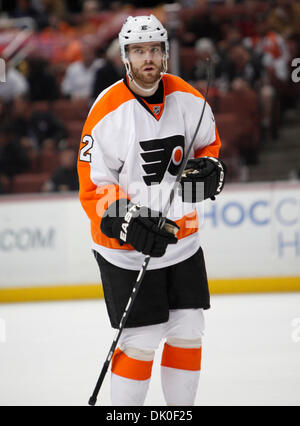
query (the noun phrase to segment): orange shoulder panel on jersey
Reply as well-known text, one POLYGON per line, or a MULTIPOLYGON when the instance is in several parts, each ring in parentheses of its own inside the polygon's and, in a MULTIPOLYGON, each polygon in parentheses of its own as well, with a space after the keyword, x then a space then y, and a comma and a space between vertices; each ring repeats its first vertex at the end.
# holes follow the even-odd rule
POLYGON ((79 197, 82 205, 91 222, 91 229, 93 241, 98 244, 111 248, 130 249, 129 245, 120 246, 117 240, 106 237, 101 231, 100 225, 103 214, 110 204, 120 198, 129 198, 119 185, 109 185, 98 187, 91 181, 91 168, 89 162, 80 160, 80 151, 87 145, 83 141, 86 136, 90 136, 94 127, 109 113, 115 110, 124 103, 134 98, 130 91, 126 87, 122 81, 109 89, 99 100, 94 106, 88 116, 83 129, 77 166, 80 184, 79 197))
POLYGON ((181 78, 177 76, 169 74, 167 74, 163 77, 163 81, 165 86, 165 92, 166 96, 169 95, 174 92, 179 91, 187 93, 190 93, 200 98, 205 99, 203 95, 197 90, 192 86, 181 78))

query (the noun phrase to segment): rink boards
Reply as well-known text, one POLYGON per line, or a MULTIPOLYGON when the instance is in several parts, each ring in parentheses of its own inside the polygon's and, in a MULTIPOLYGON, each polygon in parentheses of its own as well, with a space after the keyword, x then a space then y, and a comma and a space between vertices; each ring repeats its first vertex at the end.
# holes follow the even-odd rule
MULTIPOLYGON (((228 185, 215 202, 208 200, 198 206, 200 225, 200 236, 205 255, 211 292, 215 294, 235 293, 272 292, 300 291, 300 184, 296 182, 280 182, 269 184, 256 184, 228 185)), ((0 302, 7 302, 37 300, 59 300, 103 297, 99 273, 90 249, 91 243, 88 220, 78 200, 77 194, 50 195, 39 195, 30 196, 0 197, 0 302)))

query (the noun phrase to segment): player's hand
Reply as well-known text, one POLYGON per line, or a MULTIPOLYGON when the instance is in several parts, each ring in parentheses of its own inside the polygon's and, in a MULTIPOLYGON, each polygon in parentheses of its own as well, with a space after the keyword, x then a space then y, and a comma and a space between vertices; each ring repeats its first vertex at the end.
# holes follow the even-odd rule
POLYGON ((225 183, 226 165, 220 160, 213 157, 202 157, 197 159, 192 159, 187 162, 186 170, 183 173, 181 181, 180 194, 184 202, 196 203, 204 200, 208 198, 215 199, 215 196, 221 192, 225 183), (202 182, 202 185, 198 184, 202 182))
POLYGON ((101 222, 101 229, 104 234, 110 237, 116 238, 122 244, 128 243, 137 251, 152 257, 160 257, 164 255, 169 244, 177 244, 176 234, 179 229, 176 223, 167 218, 163 230, 158 227, 161 214, 146 207, 136 205, 131 203, 126 200, 118 200, 118 204, 117 209, 118 213, 117 217, 111 217, 110 213, 112 209, 117 210, 115 205, 110 206, 103 218, 101 222))

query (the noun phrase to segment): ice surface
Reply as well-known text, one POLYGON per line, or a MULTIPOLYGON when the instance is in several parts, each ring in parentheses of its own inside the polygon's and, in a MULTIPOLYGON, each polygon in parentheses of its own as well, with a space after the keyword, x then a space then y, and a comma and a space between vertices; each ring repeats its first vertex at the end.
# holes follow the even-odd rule
MULTIPOLYGON (((291 294, 212 296, 212 309, 206 312, 206 335, 204 341, 202 371, 196 405, 300 405, 300 293, 291 294)), ((2 326, 2 339, 0 338, 0 406, 23 406, 86 406, 116 331, 110 328, 103 300, 95 301, 61 302, 26 304, 0 305, 0 318, 2 326)), ((162 345, 156 355, 151 383, 146 405, 165 406, 160 384, 160 362, 162 345)), ((110 405, 110 374, 108 373, 101 390, 98 401, 100 405, 110 405)))

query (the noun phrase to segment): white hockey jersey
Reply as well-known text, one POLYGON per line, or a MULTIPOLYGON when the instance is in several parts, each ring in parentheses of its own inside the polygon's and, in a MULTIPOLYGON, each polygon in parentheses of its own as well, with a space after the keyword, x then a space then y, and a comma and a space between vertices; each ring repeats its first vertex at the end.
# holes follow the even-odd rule
MULTIPOLYGON (((163 88, 163 102, 159 104, 149 104, 137 96, 130 90, 126 81, 120 80, 101 93, 92 107, 83 129, 78 160, 78 170, 80 185, 80 200, 84 209, 91 221, 92 247, 110 262, 124 269, 140 270, 145 256, 135 250, 128 244, 120 245, 117 239, 109 238, 101 232, 100 225, 103 214, 109 205, 121 198, 126 198, 157 211, 163 211, 175 181, 178 170, 193 136, 201 115, 204 99, 202 95, 190 85, 180 78, 166 73, 162 78, 163 88)), ((194 205, 182 202, 181 198, 177 193, 167 217, 175 221, 180 227, 177 244, 169 245, 164 257, 151 259, 148 269, 159 269, 182 261, 193 255, 200 246, 198 231, 198 216, 194 205)), ((207 105, 201 126, 195 141, 192 157, 210 156, 218 157, 221 142, 217 131, 213 114, 209 105, 207 105)))

